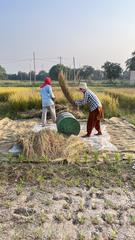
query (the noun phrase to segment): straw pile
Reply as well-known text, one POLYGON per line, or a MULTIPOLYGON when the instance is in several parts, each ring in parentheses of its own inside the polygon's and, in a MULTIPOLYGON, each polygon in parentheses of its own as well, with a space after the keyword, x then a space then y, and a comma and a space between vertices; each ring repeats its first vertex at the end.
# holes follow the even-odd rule
POLYGON ((59 84, 63 92, 63 93, 67 99, 73 107, 73 108, 77 109, 77 106, 76 106, 72 96, 69 90, 67 82, 64 75, 62 71, 60 71, 58 76, 59 84))
POLYGON ((63 148, 64 142, 65 139, 64 139, 63 135, 61 135, 55 132, 48 129, 38 132, 29 132, 28 135, 26 135, 22 137, 20 137, 20 141, 19 141, 23 149, 23 153, 27 158, 32 159, 32 158, 45 157, 48 159, 53 159, 61 157, 61 148, 63 148))
POLYGON ((44 159, 49 160, 61 159, 62 160, 67 159, 68 162, 73 162, 77 160, 77 156, 78 158, 84 150, 84 144, 80 138, 75 136, 72 136, 68 138, 54 131, 48 129, 37 132, 30 132, 26 135, 20 138, 19 142, 23 150, 23 154, 25 155, 27 159, 34 161, 39 161, 44 159))
POLYGON ((87 146, 85 144, 80 138, 81 137, 76 136, 72 136, 74 135, 70 136, 67 140, 66 145, 64 149, 63 154, 68 161, 69 162, 78 162, 78 160, 80 160, 82 156, 86 151, 87 150, 87 146))

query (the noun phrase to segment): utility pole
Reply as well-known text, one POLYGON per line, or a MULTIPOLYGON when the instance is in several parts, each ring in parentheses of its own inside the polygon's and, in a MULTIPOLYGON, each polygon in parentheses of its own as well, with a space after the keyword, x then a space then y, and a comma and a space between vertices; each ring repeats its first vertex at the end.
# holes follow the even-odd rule
POLYGON ((30 85, 31 83, 31 64, 29 64, 29 71, 30 69, 29 75, 30 85))
POLYGON ((20 79, 22 83, 23 77, 22 76, 22 72, 20 70, 21 79, 20 79))
POLYGON ((76 81, 75 68, 75 57, 73 57, 73 62, 74 74, 74 84, 76 81))
POLYGON ((60 57, 62 56, 58 57, 60 61, 60 66, 62 63, 62 57, 60 57))
POLYGON ((60 63, 60 70, 59 68, 60 72, 62 69, 61 65, 62 67, 62 57, 61 56, 57 58, 61 61, 60 62, 59 65, 60 63))
POLYGON ((33 61, 34 73, 34 83, 36 83, 36 67, 35 56, 35 52, 33 52, 33 61))

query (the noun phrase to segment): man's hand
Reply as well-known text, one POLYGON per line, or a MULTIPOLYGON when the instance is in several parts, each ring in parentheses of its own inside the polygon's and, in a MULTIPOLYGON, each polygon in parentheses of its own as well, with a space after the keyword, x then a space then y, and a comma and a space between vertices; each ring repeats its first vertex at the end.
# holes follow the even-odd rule
POLYGON ((74 103, 77 107, 78 106, 78 102, 76 101, 74 101, 74 103))

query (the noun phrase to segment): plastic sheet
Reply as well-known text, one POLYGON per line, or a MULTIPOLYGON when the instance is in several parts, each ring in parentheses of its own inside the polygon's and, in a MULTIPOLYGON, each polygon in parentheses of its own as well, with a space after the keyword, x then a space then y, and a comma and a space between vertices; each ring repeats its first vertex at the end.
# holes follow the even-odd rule
POLYGON ((21 147, 19 145, 15 144, 13 146, 9 151, 9 153, 10 153, 16 156, 20 154, 22 151, 21 147))
MULTIPOLYGON (((99 136, 95 136, 96 130, 94 129, 91 136, 92 137, 84 138, 83 139, 86 143, 91 145, 93 148, 93 149, 101 151, 118 151, 117 147, 111 143, 111 139, 109 133, 107 131, 107 127, 104 125, 101 126, 101 127, 103 135, 99 136)), ((43 125, 35 125, 32 129, 32 131, 37 132, 41 131, 41 130, 49 128, 49 129, 58 131, 57 130, 56 124, 50 123, 49 123, 44 127, 41 126, 43 125)), ((81 127, 81 131, 80 136, 86 133, 86 122, 80 122, 81 127)))
POLYGON ((33 132, 39 132, 45 129, 49 129, 57 131, 56 124, 51 123, 53 124, 50 123, 48 124, 46 124, 45 127, 41 127, 43 126, 40 124, 35 125, 32 129, 33 132))
MULTIPOLYGON (((111 141, 109 133, 108 134, 107 129, 105 125, 102 125, 101 127, 102 131, 102 135, 99 136, 93 135, 97 133, 95 129, 93 129, 91 137, 85 138, 84 137, 84 141, 91 145, 94 149, 102 151, 106 150, 107 151, 116 151, 118 150, 116 146, 111 143, 111 141)), ((81 125, 81 129, 86 131, 86 123, 82 123, 81 125)))
POLYGON ((135 171, 135 162, 132 167, 132 169, 134 169, 135 171))

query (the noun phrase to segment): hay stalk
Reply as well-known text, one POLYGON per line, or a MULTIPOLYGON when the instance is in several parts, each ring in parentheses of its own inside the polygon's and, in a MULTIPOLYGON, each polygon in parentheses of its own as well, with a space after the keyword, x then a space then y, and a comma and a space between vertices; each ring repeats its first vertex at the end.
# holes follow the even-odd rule
POLYGON ((75 102, 72 96, 68 87, 68 85, 64 75, 62 71, 60 71, 58 76, 59 84, 61 88, 64 95, 73 107, 75 109, 77 109, 77 105, 76 107, 75 102))

